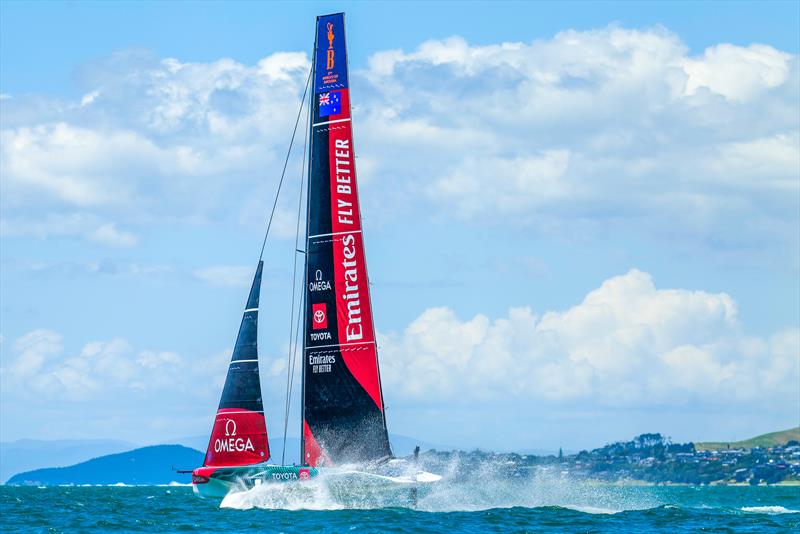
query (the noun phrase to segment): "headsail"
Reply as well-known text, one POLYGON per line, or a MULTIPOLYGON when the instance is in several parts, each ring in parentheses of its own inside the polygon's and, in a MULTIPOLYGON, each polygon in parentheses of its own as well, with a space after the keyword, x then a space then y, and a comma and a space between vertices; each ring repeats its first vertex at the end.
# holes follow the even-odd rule
POLYGON ((227 375, 203 466, 233 466, 254 464, 267 461, 270 456, 262 400, 258 361, 257 338, 258 309, 263 265, 263 261, 259 261, 243 316, 227 375))
POLYGON ((343 13, 318 17, 314 61, 314 88, 313 95, 306 259, 306 308, 305 312, 303 382, 303 462, 315 466, 326 464, 373 460, 391 455, 385 419, 370 301, 357 190, 350 110, 348 75, 343 13))

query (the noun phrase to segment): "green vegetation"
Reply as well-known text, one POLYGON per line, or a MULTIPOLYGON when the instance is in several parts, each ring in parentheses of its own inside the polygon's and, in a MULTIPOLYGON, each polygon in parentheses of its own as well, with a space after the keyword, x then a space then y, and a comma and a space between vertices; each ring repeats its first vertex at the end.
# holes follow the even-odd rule
POLYGON ((800 427, 796 427, 791 429, 765 434, 748 439, 736 442, 713 442, 695 443, 696 451, 736 449, 749 449, 757 447, 763 447, 765 448, 784 445, 791 441, 800 441, 800 427))
POLYGON ((481 451, 465 452, 429 452, 424 455, 423 462, 436 461, 427 468, 433 472, 443 472, 457 455, 459 461, 484 465, 492 461, 497 471, 511 477, 524 477, 539 474, 611 482, 636 481, 655 484, 684 484, 699 485, 722 484, 800 484, 800 441, 791 440, 784 444, 769 447, 736 448, 698 451, 693 443, 673 443, 669 438, 658 433, 641 434, 630 441, 612 443, 590 451, 585 450, 573 455, 559 455, 539 456, 510 453, 501 454, 481 451))

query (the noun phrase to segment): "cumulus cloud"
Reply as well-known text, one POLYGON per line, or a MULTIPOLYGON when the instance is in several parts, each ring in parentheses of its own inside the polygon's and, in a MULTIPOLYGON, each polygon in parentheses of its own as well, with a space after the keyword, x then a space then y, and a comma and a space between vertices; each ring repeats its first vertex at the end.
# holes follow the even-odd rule
POLYGON ((780 233, 783 244, 792 243, 798 221, 797 196, 800 189, 800 144, 798 140, 798 57, 762 44, 740 47, 721 43, 694 57, 676 35, 664 29, 636 30, 613 27, 590 31, 565 31, 546 41, 476 46, 458 38, 426 42, 413 51, 390 51, 374 54, 364 75, 369 80, 370 96, 357 119, 368 129, 361 150, 368 153, 386 187, 403 180, 417 203, 420 192, 439 205, 437 212, 451 212, 483 224, 524 224, 544 232, 589 223, 603 229, 621 220, 656 235, 668 234, 690 242, 699 239, 762 244, 780 233), (746 218, 756 230, 744 231, 733 223, 746 218))
MULTIPOLYGON (((162 400, 183 396, 209 398, 219 394, 225 377, 226 366, 231 354, 231 348, 187 359, 175 351, 139 349, 123 338, 87 342, 78 350, 65 348, 63 337, 57 332, 47 329, 36 329, 16 339, 8 352, 3 354, 4 401, 49 402, 56 400, 67 402, 126 402, 146 396, 162 400), (196 384, 203 384, 203 388, 198 388, 196 384)), ((285 357, 273 358, 263 357, 266 377, 281 375, 285 357)), ((281 384, 283 380, 277 379, 276 384, 281 384)))
POLYGON ((177 354, 166 352, 158 353, 143 351, 137 354, 128 342, 118 338, 105 342, 96 341, 88 343, 76 354, 65 354, 60 334, 50 330, 40 329, 24 335, 14 342, 14 356, 10 368, 10 378, 17 387, 12 387, 21 395, 34 395, 50 399, 82 399, 104 397, 101 393, 116 389, 131 390, 142 390, 173 385, 172 378, 186 366, 177 354), (25 384, 20 392, 18 388, 20 384, 25 384))
POLYGON ((683 61, 682 66, 688 76, 684 94, 693 95, 702 87, 733 101, 744 102, 753 98, 768 89, 779 86, 787 81, 789 73, 789 67, 792 56, 768 46, 755 44, 745 47, 740 47, 728 44, 721 44, 707 49, 701 58, 688 58, 683 61))
POLYGON ((32 377, 41 370, 49 358, 60 353, 62 349, 62 339, 59 334, 45 329, 37 329, 22 336, 15 341, 13 348, 18 355, 11 368, 11 372, 19 379, 26 379, 32 377))
MULTIPOLYGON (((4 430, 19 436, 59 437, 70 436, 120 436, 141 443, 208 432, 213 420, 213 411, 219 399, 232 348, 187 355, 170 350, 140 349, 124 338, 89 341, 78 348, 70 348, 60 333, 47 329, 37 329, 18 337, 0 356, 0 373, 4 430)), ((285 380, 285 355, 276 357, 262 354, 261 363, 265 405, 276 414, 281 411, 285 380)))
POLYGON ((767 339, 745 335, 738 321, 736 304, 728 294, 678 289, 657 289, 648 273, 635 270, 606 280, 578 304, 566 310, 536 314, 529 308, 513 308, 505 317, 491 319, 481 314, 464 321, 447 307, 427 309, 402 332, 382 337, 381 362, 390 398, 424 402, 501 402, 534 401, 602 404, 608 406, 679 405, 696 401, 736 403, 771 400, 785 403, 795 398, 800 384, 800 329, 781 330, 767 339))
MULTIPOLYGON (((355 110, 362 184, 369 189, 364 209, 382 218, 412 211, 454 214, 467 220, 508 222, 548 230, 587 222, 602 227, 618 220, 636 220, 637 227, 654 235, 668 233, 689 240, 764 243, 779 235, 785 246, 798 222, 796 201, 800 163, 798 144, 798 57, 759 43, 744 47, 721 43, 693 56, 678 36, 663 28, 638 30, 612 27, 586 31, 567 30, 545 40, 475 46, 458 37, 425 42, 413 51, 391 50, 373 53, 365 69, 351 73, 359 92, 355 110), (734 222, 747 219, 753 228, 744 232, 734 222)), ((303 53, 277 52, 250 66, 228 59, 194 64, 125 50, 84 66, 79 73, 87 89, 79 102, 35 102, 18 97, 4 102, 1 163, 6 217, 13 225, 32 204, 62 216, 77 208, 119 228, 188 220, 203 222, 231 220, 250 225, 263 224, 258 207, 269 202, 308 70, 309 58, 303 53)), ((288 224, 276 236, 291 237, 293 225, 288 224)), ((292 204, 278 206, 293 214, 292 204)))
MULTIPOLYGON (((285 150, 309 65, 304 53, 276 53, 249 67, 228 59, 205 64, 192 64, 125 51, 82 67, 81 79, 92 88, 79 102, 17 100, 4 105, 0 159, 5 226, 23 227, 31 210, 47 213, 48 218, 68 218, 78 211, 82 217, 103 221, 99 227, 82 230, 81 235, 91 241, 114 246, 135 244, 135 236, 118 229, 123 226, 141 226, 182 221, 194 222, 236 216, 242 201, 277 183, 279 153, 285 150)), ((64 235, 57 229, 38 224, 38 233, 45 235, 64 235)))
MULTIPOLYGON (((738 320, 736 303, 725 293, 657 288, 649 274, 635 270, 606 280, 579 303, 565 310, 536 313, 530 307, 511 308, 505 316, 493 318, 480 314, 464 320, 447 307, 428 308, 402 331, 379 336, 384 393, 394 421, 409 423, 430 407, 470 413, 473 409, 524 408, 511 410, 517 423, 558 409, 561 416, 585 417, 586 411, 644 409, 657 421, 659 408, 687 410, 684 406, 746 408, 741 413, 752 419, 761 407, 781 405, 780 415, 795 414, 800 378, 800 329, 790 327, 766 337, 748 335, 738 320)), ((146 400, 148 406, 165 406, 171 420, 167 435, 205 432, 220 392, 231 349, 190 356, 170 350, 139 349, 123 338, 86 342, 80 349, 67 349, 60 333, 39 328, 16 339, 2 357, 3 402, 7 410, 18 405, 37 410, 42 406, 57 407, 58 425, 66 428, 76 420, 104 435, 111 428, 136 426, 157 430, 151 412, 142 413, 137 403, 146 400), (91 405, 93 418, 74 411, 91 405)), ((263 393, 273 421, 280 421, 286 377, 286 356, 283 350, 278 356, 261 355, 263 393)))

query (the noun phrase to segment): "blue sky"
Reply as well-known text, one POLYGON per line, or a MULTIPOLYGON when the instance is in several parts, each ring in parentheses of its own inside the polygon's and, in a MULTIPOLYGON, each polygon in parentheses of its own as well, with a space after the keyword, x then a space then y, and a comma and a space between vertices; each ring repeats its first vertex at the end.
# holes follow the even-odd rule
MULTIPOLYGON (((734 439, 798 424, 800 177, 798 77, 799 8, 796 3, 305 3, 5 3, 0 4, 0 101, 2 201, 2 404, 1 439, 111 437, 144 442, 208 433, 307 70, 315 15, 344 10, 347 16, 360 190, 390 430, 450 445, 520 448, 589 447, 655 430, 680 439, 734 439)), ((281 426, 293 231, 300 161, 294 157, 267 254, 260 334, 263 379, 271 432, 281 426)))

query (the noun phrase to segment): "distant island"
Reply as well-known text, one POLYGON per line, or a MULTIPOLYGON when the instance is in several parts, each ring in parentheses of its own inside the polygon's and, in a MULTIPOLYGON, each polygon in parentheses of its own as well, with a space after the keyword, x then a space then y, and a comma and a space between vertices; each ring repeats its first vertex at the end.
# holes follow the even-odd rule
POLYGON ((190 475, 177 473, 175 468, 188 469, 201 465, 205 455, 200 451, 179 445, 157 445, 135 449, 131 451, 99 457, 67 467, 45 468, 16 474, 8 480, 7 485, 43 485, 92 484, 111 485, 119 483, 134 485, 144 485, 167 484, 171 482, 188 483, 192 480, 190 475))
MULTIPOLYGON (((800 483, 800 426, 793 429, 767 434, 739 442, 675 443, 658 433, 640 435, 630 441, 613 443, 600 448, 566 455, 561 453, 545 455, 475 451, 439 451, 429 448, 419 459, 433 469, 443 468, 457 456, 464 462, 490 462, 497 465, 500 476, 523 477, 545 474, 598 481, 667 484, 756 484, 800 483)), ((154 445, 116 454, 106 455, 66 467, 37 469, 14 475, 7 481, 8 485, 128 484, 133 485, 167 484, 171 482, 188 483, 191 476, 177 473, 177 469, 190 469, 202 464, 205 454, 195 449, 179 445, 154 445)), ((412 438, 404 438, 398 454, 413 442, 412 438)))

